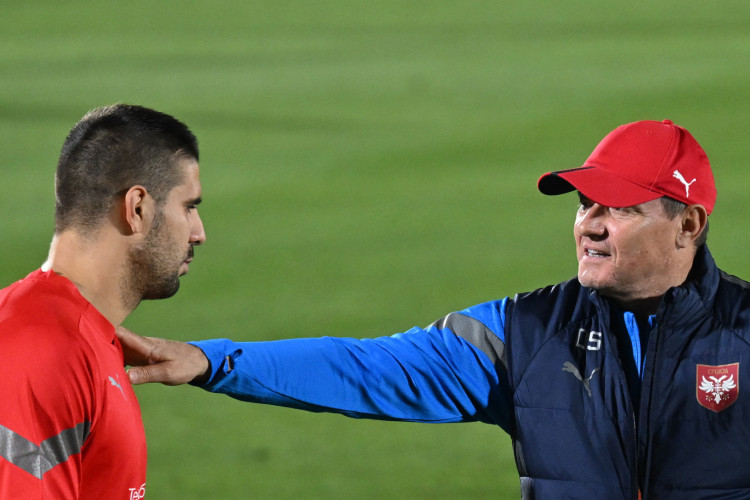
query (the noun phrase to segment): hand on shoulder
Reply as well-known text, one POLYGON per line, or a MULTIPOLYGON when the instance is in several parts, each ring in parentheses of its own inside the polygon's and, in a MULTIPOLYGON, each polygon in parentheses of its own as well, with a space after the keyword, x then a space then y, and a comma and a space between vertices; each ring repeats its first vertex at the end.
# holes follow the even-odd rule
POLYGON ((140 336, 121 326, 115 330, 122 346, 125 363, 131 366, 128 372, 131 383, 135 385, 147 383, 161 383, 167 385, 178 385, 191 382, 197 385, 202 385, 207 382, 210 372, 210 368, 208 360, 201 349, 193 345, 181 342, 158 338, 140 336))

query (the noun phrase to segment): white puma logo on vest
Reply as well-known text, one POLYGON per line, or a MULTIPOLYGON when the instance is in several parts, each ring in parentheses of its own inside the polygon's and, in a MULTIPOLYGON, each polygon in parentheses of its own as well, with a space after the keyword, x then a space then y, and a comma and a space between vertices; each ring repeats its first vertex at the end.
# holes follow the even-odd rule
POLYGON ((588 378, 583 378, 576 366, 570 362, 566 361, 563 365, 562 371, 572 373, 575 377, 575 378, 582 382, 585 390, 590 398, 592 396, 592 392, 590 386, 591 380, 595 374, 599 369, 597 368, 592 370, 588 378))
POLYGON ((686 192, 686 197, 689 197, 689 188, 696 180, 695 178, 691 181, 688 183, 683 176, 677 169, 673 173, 673 177, 677 179, 679 181, 685 186, 686 192))

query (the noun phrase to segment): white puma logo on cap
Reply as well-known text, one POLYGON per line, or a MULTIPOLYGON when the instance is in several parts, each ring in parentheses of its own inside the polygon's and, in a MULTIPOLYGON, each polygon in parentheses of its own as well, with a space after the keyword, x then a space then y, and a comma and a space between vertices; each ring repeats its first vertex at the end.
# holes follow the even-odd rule
POLYGON ((677 169, 673 173, 673 177, 677 179, 685 186, 686 192, 686 197, 689 197, 689 189, 690 185, 696 181, 695 177, 692 181, 688 183, 683 176, 677 169))

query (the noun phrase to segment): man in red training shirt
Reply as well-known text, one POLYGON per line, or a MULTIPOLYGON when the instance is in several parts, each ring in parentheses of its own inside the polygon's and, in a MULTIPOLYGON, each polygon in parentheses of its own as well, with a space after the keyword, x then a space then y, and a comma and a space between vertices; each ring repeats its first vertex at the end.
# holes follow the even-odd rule
POLYGON ((141 106, 117 105, 92 110, 73 127, 63 146, 56 173, 55 229, 48 259, 40 269, 0 291, 0 402, 0 499, 141 499, 146 493, 146 443, 139 405, 124 369, 123 352, 114 330, 143 300, 174 296, 193 256, 193 247, 206 241, 203 225, 196 208, 201 199, 197 140, 186 126, 171 116, 141 106))

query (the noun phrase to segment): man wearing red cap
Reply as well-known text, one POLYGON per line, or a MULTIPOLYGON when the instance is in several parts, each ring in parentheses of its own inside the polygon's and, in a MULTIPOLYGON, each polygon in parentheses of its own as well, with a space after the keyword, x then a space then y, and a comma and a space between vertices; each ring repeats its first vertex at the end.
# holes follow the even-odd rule
POLYGON ((480 421, 501 426, 512 438, 524 499, 648 499, 750 498, 750 428, 744 416, 750 415, 750 399, 740 396, 740 382, 750 377, 750 284, 717 269, 705 243, 709 215, 717 197, 707 154, 686 130, 669 122, 643 121, 620 126, 600 143, 581 168, 544 174, 537 185, 545 195, 578 191, 581 201, 574 228, 579 266, 577 278, 515 297, 492 301, 450 314, 427 327, 377 339, 326 338, 244 343, 221 339, 185 344, 119 332, 130 357, 132 382, 190 383, 243 400, 369 418, 426 422, 480 421))
POLYGON ((574 227, 579 265, 578 278, 580 283, 612 299, 642 319, 654 314, 668 288, 684 283, 692 266, 697 248, 706 242, 707 218, 715 204, 716 192, 712 171, 706 154, 688 131, 666 120, 662 122, 644 121, 620 126, 602 140, 581 168, 544 174, 539 180, 538 189, 545 194, 555 195, 577 190, 582 201, 574 227))

